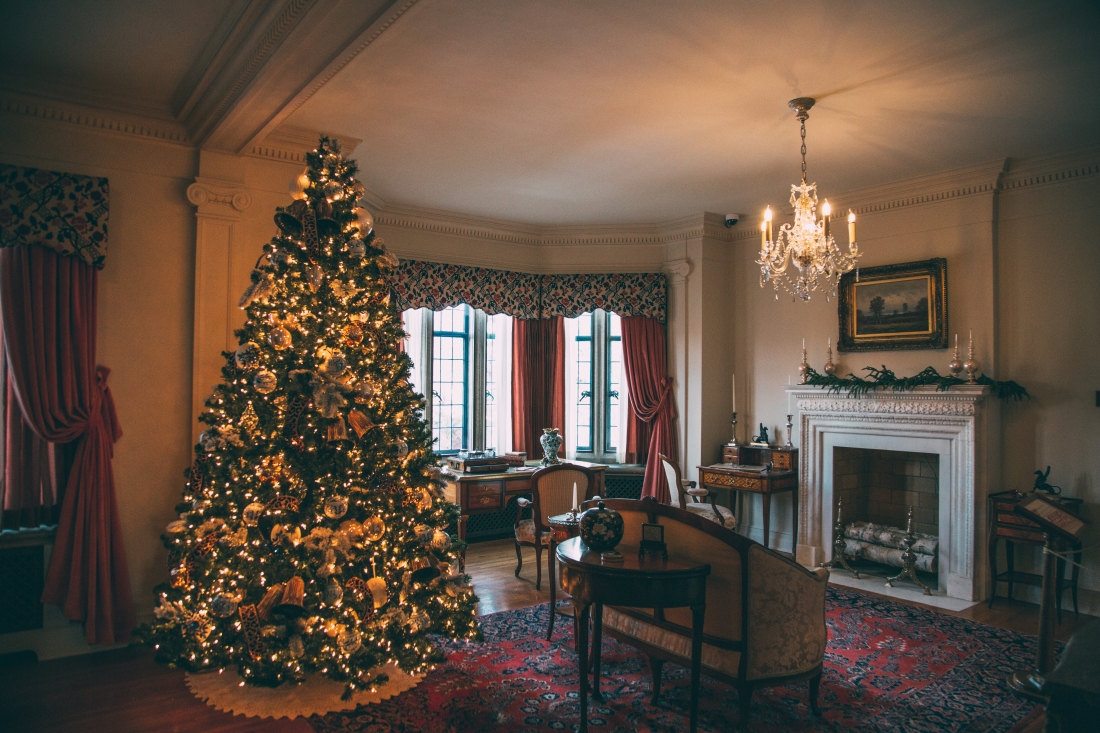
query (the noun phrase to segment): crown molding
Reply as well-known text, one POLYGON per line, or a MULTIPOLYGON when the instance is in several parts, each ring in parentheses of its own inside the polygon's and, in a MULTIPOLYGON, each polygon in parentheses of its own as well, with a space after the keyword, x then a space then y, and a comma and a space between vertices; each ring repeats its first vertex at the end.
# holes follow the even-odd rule
POLYGON ((1071 150, 1010 160, 1008 169, 1002 182, 1002 190, 1008 191, 1037 186, 1060 184, 1100 174, 1100 146, 1090 146, 1071 150))
POLYGON ((135 98, 103 90, 69 84, 38 75, 30 75, 8 72, 0 74, 0 91, 38 100, 46 104, 61 104, 74 105, 95 110, 100 113, 138 117, 157 121, 173 123, 177 121, 170 105, 166 103, 158 103, 145 98, 135 98))
POLYGON ((189 147, 195 147, 184 126, 172 121, 104 110, 66 102, 59 102, 29 95, 0 92, 0 112, 20 116, 85 127, 108 133, 144 138, 189 147))
MULTIPOLYGON (((359 139, 332 133, 316 131, 298 127, 281 126, 259 144, 254 145, 243 155, 306 165, 306 154, 316 149, 319 138, 323 135, 338 141, 345 156, 349 156, 361 142, 359 139)), ((378 198, 373 193, 371 197, 378 198)))

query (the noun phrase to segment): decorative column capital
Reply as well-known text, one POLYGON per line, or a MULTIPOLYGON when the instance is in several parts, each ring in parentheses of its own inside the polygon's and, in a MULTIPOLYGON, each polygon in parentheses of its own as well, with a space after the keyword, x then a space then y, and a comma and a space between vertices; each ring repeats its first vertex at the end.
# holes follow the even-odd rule
POLYGON ((198 208, 197 214, 201 216, 209 216, 239 218, 239 213, 249 208, 252 202, 251 195, 245 187, 236 183, 207 178, 197 177, 186 191, 188 201, 198 208))
POLYGON ((663 270, 669 280, 669 284, 683 284, 692 271, 692 262, 688 259, 681 259, 670 262, 664 264, 663 270))

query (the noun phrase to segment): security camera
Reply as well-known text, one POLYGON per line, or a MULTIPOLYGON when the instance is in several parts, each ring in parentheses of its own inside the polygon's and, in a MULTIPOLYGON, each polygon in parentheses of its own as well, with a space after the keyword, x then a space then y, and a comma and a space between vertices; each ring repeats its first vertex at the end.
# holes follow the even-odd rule
POLYGON ((731 228, 738 223, 742 214, 732 213, 725 215, 725 225, 727 228, 731 228))

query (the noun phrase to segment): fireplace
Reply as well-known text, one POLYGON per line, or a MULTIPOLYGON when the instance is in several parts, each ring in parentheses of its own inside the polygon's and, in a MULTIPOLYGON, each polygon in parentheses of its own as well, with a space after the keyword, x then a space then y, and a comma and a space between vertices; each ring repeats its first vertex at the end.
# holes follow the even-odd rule
MULTIPOLYGON (((997 418, 995 400, 988 399, 988 388, 976 385, 955 387, 943 392, 928 387, 905 392, 875 391, 858 397, 807 386, 787 387, 798 405, 800 461, 798 562, 815 567, 831 559, 836 500, 850 489, 853 479, 837 479, 837 449, 845 462, 851 449, 921 454, 932 468, 924 471, 934 475, 913 477, 932 480, 913 482, 927 491, 934 481, 936 489, 935 509, 928 498, 918 527, 929 527, 933 515, 939 537, 938 593, 964 601, 980 601, 988 595, 984 535, 984 507, 989 485, 997 485, 992 470, 998 466, 988 428, 997 418)), ((890 498, 920 503, 920 496, 894 495, 892 485, 890 498)), ((844 472, 850 465, 838 467, 844 472)))

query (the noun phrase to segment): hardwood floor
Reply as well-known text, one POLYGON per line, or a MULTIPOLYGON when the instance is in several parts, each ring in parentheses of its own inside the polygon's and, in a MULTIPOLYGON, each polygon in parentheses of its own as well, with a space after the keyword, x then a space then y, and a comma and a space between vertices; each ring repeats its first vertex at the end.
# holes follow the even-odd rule
MULTIPOLYGON (((256 720, 221 713, 194 698, 185 685, 182 672, 167 669, 154 662, 150 650, 131 648, 41 662, 0 661, 0 729, 16 731, 151 733, 248 733, 260 731, 275 733, 308 733, 312 730, 304 720, 256 720)), ((535 591, 534 551, 525 547, 522 577, 514 577, 516 560, 511 539, 472 544, 467 552, 467 568, 480 598, 479 613, 486 614, 548 602, 549 586, 544 565, 542 590, 535 591)), ((992 610, 983 603, 953 615, 1026 633, 1035 633, 1039 609, 1033 604, 998 599, 992 610)), ((1063 641, 1084 624, 1097 620, 1093 617, 1068 613, 1056 636, 1063 641)), ((1028 730, 1041 731, 1041 721, 1028 730)))

